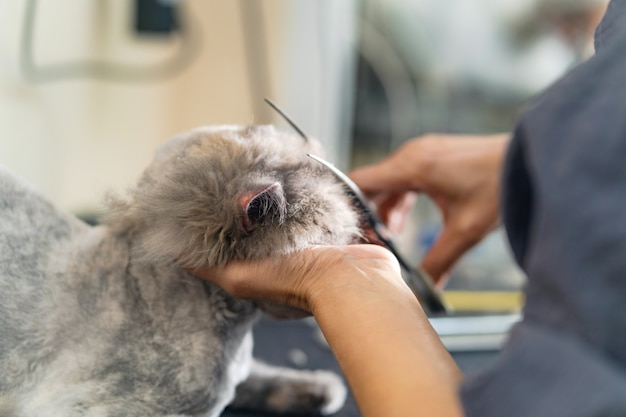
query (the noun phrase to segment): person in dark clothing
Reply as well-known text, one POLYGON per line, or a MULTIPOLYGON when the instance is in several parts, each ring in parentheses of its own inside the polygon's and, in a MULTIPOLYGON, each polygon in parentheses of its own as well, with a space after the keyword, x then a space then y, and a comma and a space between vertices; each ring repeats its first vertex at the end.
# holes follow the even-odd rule
POLYGON ((420 306, 402 280, 397 263, 389 251, 374 245, 311 248, 283 258, 231 264, 219 270, 198 271, 238 297, 267 299, 309 311, 315 316, 348 380, 363 416, 559 416, 625 416, 626 408, 626 0, 613 0, 596 32, 596 54, 543 93, 520 120, 512 136, 466 138, 461 140, 432 136, 411 141, 380 163, 354 171, 351 176, 369 195, 378 197, 383 215, 387 219, 409 190, 428 193, 443 211, 444 231, 423 266, 439 281, 462 253, 488 233, 501 218, 516 260, 527 275, 523 318, 513 329, 496 363, 482 374, 464 379, 434 332, 420 306))

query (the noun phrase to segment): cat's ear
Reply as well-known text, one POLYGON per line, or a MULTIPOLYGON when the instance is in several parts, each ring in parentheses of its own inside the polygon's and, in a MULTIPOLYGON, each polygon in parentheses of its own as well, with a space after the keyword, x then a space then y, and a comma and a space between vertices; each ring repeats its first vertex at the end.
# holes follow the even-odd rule
POLYGON ((242 215, 241 218, 241 225, 244 231, 249 233, 261 226, 272 224, 280 224, 285 220, 287 208, 287 203, 283 188, 279 182, 276 182, 260 188, 252 192, 244 194, 239 200, 239 204, 242 215))

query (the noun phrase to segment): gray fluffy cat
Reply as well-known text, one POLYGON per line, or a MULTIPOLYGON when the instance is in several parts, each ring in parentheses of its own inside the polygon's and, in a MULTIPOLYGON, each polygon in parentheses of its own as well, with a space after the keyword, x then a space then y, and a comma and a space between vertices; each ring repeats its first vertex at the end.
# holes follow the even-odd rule
POLYGON ((305 154, 319 151, 317 143, 279 132, 270 126, 250 127, 222 126, 198 129, 174 138, 163 146, 128 197, 114 199, 104 224, 94 228, 55 208, 28 185, 0 166, 0 417, 218 416, 226 405, 276 412, 331 414, 341 408, 347 391, 338 375, 324 371, 299 371, 272 367, 251 359, 251 327, 260 313, 254 302, 233 298, 214 285, 187 274, 179 265, 194 267, 222 264, 230 260, 289 253, 313 244, 345 244, 354 242, 360 235, 357 216, 341 186, 326 169, 305 154))

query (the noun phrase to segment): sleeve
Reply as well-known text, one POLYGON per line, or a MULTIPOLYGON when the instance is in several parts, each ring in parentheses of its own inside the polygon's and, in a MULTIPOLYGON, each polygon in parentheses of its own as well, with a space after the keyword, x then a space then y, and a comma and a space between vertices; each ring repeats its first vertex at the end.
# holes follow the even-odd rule
POLYGON ((526 301, 522 320, 513 330, 496 364, 484 373, 467 379, 460 391, 467 417, 566 416, 626 416, 626 32, 614 17, 624 16, 625 1, 613 0, 601 30, 602 46, 593 58, 577 68, 546 92, 520 121, 513 139, 503 179, 503 220, 516 258, 527 274, 526 301))
POLYGON ((619 31, 624 28, 624 24, 622 24, 626 18, 626 0, 612 0, 609 4, 606 12, 602 20, 595 30, 595 47, 596 51, 600 51, 606 47, 615 39, 619 37, 619 31))

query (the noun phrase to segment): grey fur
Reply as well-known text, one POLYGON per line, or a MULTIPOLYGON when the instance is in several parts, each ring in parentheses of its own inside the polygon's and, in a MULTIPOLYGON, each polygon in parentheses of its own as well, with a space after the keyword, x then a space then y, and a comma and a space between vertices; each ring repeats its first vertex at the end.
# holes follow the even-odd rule
POLYGON ((45 198, 6 169, 0 167, 0 412, 3 417, 94 416, 217 416, 234 397, 237 385, 241 383, 236 405, 247 408, 256 406, 271 411, 335 412, 341 405, 346 391, 337 376, 328 372, 315 375, 256 364, 251 356, 251 329, 259 310, 253 302, 233 298, 214 285, 187 274, 179 265, 192 267, 218 265, 233 259, 248 259, 293 252, 312 244, 346 244, 359 237, 358 219, 340 185, 319 165, 305 156, 307 152, 320 152, 315 142, 304 143, 301 139, 275 130, 270 126, 250 127, 222 126, 198 129, 176 137, 162 147, 129 196, 111 198, 111 210, 102 226, 91 227, 52 206, 45 198), (271 392, 280 392, 280 401, 261 398, 271 392))

